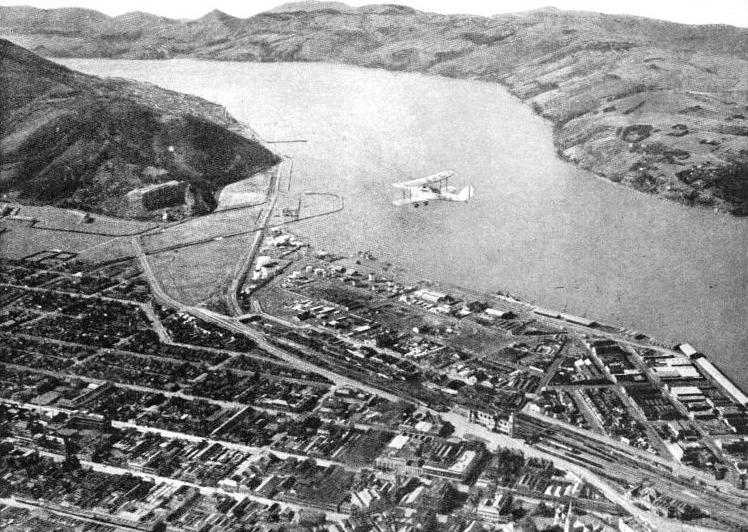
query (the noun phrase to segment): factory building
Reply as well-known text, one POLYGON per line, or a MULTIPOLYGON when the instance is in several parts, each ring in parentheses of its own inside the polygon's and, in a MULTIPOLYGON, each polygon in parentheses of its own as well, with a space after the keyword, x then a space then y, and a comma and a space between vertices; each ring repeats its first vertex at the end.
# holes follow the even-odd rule
POLYGON ((748 396, 744 393, 734 384, 715 366, 705 357, 698 353, 693 359, 695 365, 724 392, 735 402, 743 406, 748 405, 748 396))

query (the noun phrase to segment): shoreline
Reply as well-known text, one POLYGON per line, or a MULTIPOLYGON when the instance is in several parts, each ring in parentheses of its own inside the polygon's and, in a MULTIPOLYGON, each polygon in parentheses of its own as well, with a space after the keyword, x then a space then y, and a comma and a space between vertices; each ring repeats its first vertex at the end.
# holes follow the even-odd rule
MULTIPOLYGON (((486 300, 498 298, 510 305, 522 306, 536 314, 538 310, 555 313, 559 316, 578 318, 565 310, 561 311, 543 306, 541 302, 533 303, 502 289, 484 292, 452 283, 428 279, 422 279, 411 281, 407 269, 388 260, 387 262, 394 269, 386 271, 395 277, 404 277, 410 282, 417 285, 422 285, 440 292, 451 294, 456 293, 459 300, 464 295, 486 300)), ((645 339, 640 342, 674 352, 678 352, 677 346, 692 345, 688 342, 669 339, 661 339, 650 335, 649 333, 629 328, 625 325, 601 322, 591 318, 584 317, 580 319, 588 320, 600 327, 608 327, 621 332, 613 332, 612 335, 617 337, 630 336, 634 339, 634 335, 625 333, 629 331, 643 335, 645 339)), ((698 350, 696 355, 701 355, 717 368, 724 378, 745 394, 748 395, 748 387, 738 383, 729 377, 720 364, 714 362, 710 356, 698 350)), ((554 323, 581 327, 592 332, 600 330, 593 327, 587 327, 562 318, 551 318, 547 315, 554 323)), ((368 252, 360 251, 355 254, 344 257, 349 260, 361 261, 361 257, 366 257, 368 252)), ((374 257, 363 266, 376 265, 380 270, 382 263, 374 257)))
MULTIPOLYGON (((522 99, 511 86, 500 79, 486 79, 478 75, 460 76, 452 76, 427 71, 394 69, 379 65, 370 65, 332 60, 299 60, 259 61, 213 58, 206 58, 187 56, 156 58, 117 58, 90 56, 86 57, 54 55, 42 56, 52 61, 63 60, 79 60, 130 61, 134 62, 147 61, 169 62, 194 61, 225 64, 229 63, 244 64, 249 63, 258 65, 267 64, 314 64, 338 67, 351 67, 386 72, 397 75, 417 75, 445 80, 478 82, 501 88, 516 102, 529 110, 549 126, 551 133, 554 151, 557 158, 579 170, 586 172, 598 179, 619 188, 630 190, 644 195, 692 209, 717 215, 725 215, 740 219, 748 219, 748 211, 733 212, 724 206, 730 206, 728 202, 711 205, 692 203, 660 193, 640 189, 621 179, 616 180, 602 172, 596 170, 592 167, 565 155, 559 144, 560 130, 567 122, 557 121, 546 115, 529 100, 522 99)), ((241 127, 251 132, 248 138, 258 141, 269 150, 268 143, 256 130, 237 120, 241 127)), ((8 38, 0 33, 0 38, 8 38)))
MULTIPOLYGON (((528 111, 528 115, 530 110, 532 109, 527 106, 514 94, 503 85, 499 83, 483 80, 475 79, 481 83, 491 84, 492 90, 501 91, 505 91, 503 94, 510 98, 517 103, 523 103, 522 107, 528 111)), ((182 58, 178 59, 166 59, 162 61, 183 61, 189 64, 190 62, 194 61, 214 63, 218 64, 227 63, 231 63, 242 64, 247 62, 235 61, 223 61, 212 59, 207 60, 190 58, 182 58)), ((462 81, 462 79, 447 77, 429 73, 415 73, 415 75, 446 80, 453 80, 458 83, 462 81)), ((589 172, 590 177, 594 177, 601 180, 600 176, 591 171, 583 169, 577 165, 573 166, 583 172, 589 172)), ((533 116, 537 116, 547 124, 552 126, 552 122, 546 118, 541 116, 536 113, 532 113, 533 116)), ((351 65, 343 63, 334 63, 334 65, 342 69, 351 68, 351 65)), ((705 214, 698 216, 702 216, 711 218, 714 213, 706 211, 704 208, 699 210, 705 214)), ((382 68, 376 69, 377 70, 397 75, 400 71, 392 71, 382 68)), ((258 134, 259 133, 253 130, 252 131, 261 142, 262 140, 262 136, 258 134)), ((559 156, 558 152, 556 151, 554 156, 568 163, 564 158, 559 156)), ((332 63, 318 62, 319 65, 324 66, 328 66, 332 63)), ((637 192, 643 192, 631 187, 625 187, 626 189, 633 190, 637 192)), ((544 298, 537 298, 539 304, 543 304, 544 298)), ((610 182, 611 185, 617 185, 608 179, 604 179, 604 181, 610 182)), ((526 298, 527 294, 523 294, 528 301, 532 301, 534 298, 526 298)), ((242 128, 246 128, 246 124, 239 122, 242 128)), ((406 72, 401 73, 405 75, 411 75, 414 73, 406 72)), ((134 62, 139 62, 143 60, 131 60, 134 62)), ((359 67, 353 66, 353 68, 365 68, 363 67, 359 67)), ((226 109, 225 105, 221 105, 222 108, 226 109)), ((666 334, 665 338, 670 338, 666 334)), ((647 194, 648 196, 652 196, 652 194, 647 194)), ((270 150, 274 152, 274 148, 270 150)), ((736 222, 739 224, 743 222, 736 222)), ((675 203, 674 201, 669 204, 675 203)), ((616 320, 610 320, 614 322, 616 320)))

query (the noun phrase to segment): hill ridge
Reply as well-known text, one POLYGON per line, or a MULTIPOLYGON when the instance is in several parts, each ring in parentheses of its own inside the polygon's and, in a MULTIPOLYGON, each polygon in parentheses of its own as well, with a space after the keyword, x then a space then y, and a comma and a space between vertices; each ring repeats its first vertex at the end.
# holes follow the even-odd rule
POLYGON ((176 217, 207 213, 215 207, 217 195, 223 186, 245 178, 277 162, 277 157, 258 142, 232 131, 241 127, 222 107, 199 98, 124 79, 102 79, 76 72, 39 56, 0 38, 0 86, 3 92, 0 113, 0 193, 4 198, 31 204, 46 204, 108 214, 121 217, 152 218, 167 212, 176 217))
POLYGON ((41 20, 26 22, 0 14, 0 31, 13 29, 13 38, 48 55, 137 59, 161 59, 183 57, 232 61, 305 61, 330 62, 498 82, 554 124, 554 139, 560 156, 613 181, 689 205, 699 205, 740 214, 748 213, 748 152, 744 149, 748 114, 748 29, 725 25, 695 26, 631 16, 546 9, 489 17, 427 13, 392 4, 364 6, 343 12, 332 9, 262 13, 246 19, 211 17, 212 22, 189 21, 161 25, 157 31, 116 31, 110 23, 78 35, 57 35, 41 20), (16 22, 3 28, 3 19, 16 22), (633 130, 647 134, 630 135, 633 130))

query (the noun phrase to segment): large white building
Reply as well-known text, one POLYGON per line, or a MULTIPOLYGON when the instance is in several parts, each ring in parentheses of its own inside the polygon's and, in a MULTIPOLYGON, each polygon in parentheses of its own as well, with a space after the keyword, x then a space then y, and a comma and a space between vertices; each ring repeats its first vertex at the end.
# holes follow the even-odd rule
POLYGON ((508 521, 506 517, 501 515, 511 501, 511 497, 503 493, 496 496, 497 497, 483 499, 478 505, 476 510, 478 518, 483 522, 495 524, 508 521))

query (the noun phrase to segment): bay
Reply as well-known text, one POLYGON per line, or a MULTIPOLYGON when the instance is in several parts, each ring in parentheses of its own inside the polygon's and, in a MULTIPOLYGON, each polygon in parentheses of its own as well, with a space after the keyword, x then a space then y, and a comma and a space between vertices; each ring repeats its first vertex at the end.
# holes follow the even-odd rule
POLYGON ((64 59, 58 62, 75 69, 100 76, 127 77, 200 96, 223 105, 267 140, 306 139, 306 143, 273 145, 294 158, 293 191, 331 191, 344 197, 345 211, 293 226, 294 231, 309 238, 317 247, 350 255, 361 249, 427 278, 484 291, 506 290, 532 303, 643 331, 665 341, 692 343, 744 387, 748 387, 748 221, 671 203, 615 185, 559 159, 554 151, 551 126, 497 84, 326 64, 264 64, 188 60, 148 61, 64 59), (397 208, 390 203, 399 196, 392 183, 431 174, 446 169, 455 170, 454 185, 474 184, 477 196, 468 205, 436 202, 425 208, 397 208))

